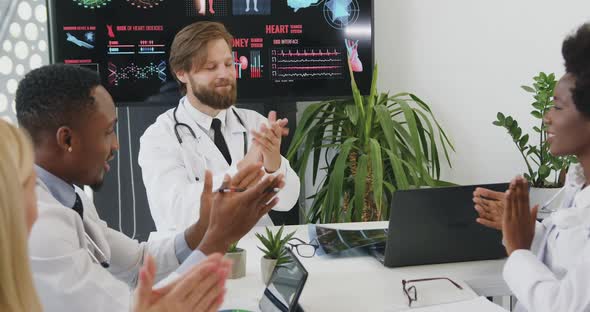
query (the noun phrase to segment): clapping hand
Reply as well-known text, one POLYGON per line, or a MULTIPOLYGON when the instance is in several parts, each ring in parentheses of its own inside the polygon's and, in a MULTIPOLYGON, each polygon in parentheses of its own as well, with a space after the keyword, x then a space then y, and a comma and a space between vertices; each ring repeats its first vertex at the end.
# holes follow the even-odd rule
MULTIPOLYGON (((275 191, 284 187, 284 176, 280 174, 276 176, 268 176, 241 191, 224 193, 212 191, 212 176, 208 173, 205 177, 205 183, 202 195, 209 200, 212 207, 210 214, 209 226, 199 246, 200 250, 206 254, 214 252, 225 252, 230 243, 237 241, 244 235, 265 215, 279 202, 275 191)), ((259 177, 261 163, 247 166, 236 174, 233 178, 227 175, 221 188, 227 188, 235 184, 235 180, 241 180, 252 176, 259 177)))
POLYGON ((527 181, 521 177, 517 177, 511 181, 509 189, 506 193, 504 204, 504 210, 502 218, 502 229, 505 246, 508 256, 514 251, 520 249, 530 249, 534 237, 535 231, 536 218, 538 209, 538 204, 530 210, 529 205, 529 194, 527 181))
POLYGON ((231 261, 223 258, 220 254, 214 254, 199 264, 195 266, 188 272, 170 284, 160 289, 152 289, 155 280, 156 266, 152 257, 147 255, 144 264, 140 271, 138 284, 135 295, 135 301, 134 312, 198 311, 209 312, 217 311, 222 304, 225 292, 225 282, 231 269, 231 261))
MULTIPOLYGON (((199 215, 199 220, 185 231, 185 239, 191 249, 195 249, 202 240, 209 226, 211 215, 211 211, 214 205, 214 192, 202 192, 200 200, 199 215)), ((259 183, 264 176, 264 172, 261 168, 262 165, 259 161, 242 168, 231 180, 230 188, 246 189, 254 186, 259 183)), ((210 171, 206 171, 204 190, 208 190, 212 189, 212 174, 210 171)))
POLYGON ((252 130, 251 132, 254 138, 254 144, 259 148, 262 155, 263 163, 265 170, 270 173, 274 172, 279 169, 281 162, 280 146, 281 146, 282 137, 288 135, 290 129, 286 128, 289 121, 285 118, 277 120, 276 112, 271 111, 268 116, 269 125, 262 124, 259 131, 252 130))
POLYGON ((506 196, 504 192, 498 192, 483 188, 476 188, 473 194, 473 200, 475 208, 480 217, 476 219, 477 222, 485 226, 502 231, 502 226, 505 198, 506 196))

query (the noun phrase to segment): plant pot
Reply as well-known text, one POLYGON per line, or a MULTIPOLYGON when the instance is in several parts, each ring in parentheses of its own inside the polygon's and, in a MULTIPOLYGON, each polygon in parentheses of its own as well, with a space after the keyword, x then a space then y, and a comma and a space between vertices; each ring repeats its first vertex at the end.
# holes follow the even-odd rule
POLYGON ((562 192, 548 204, 545 210, 541 211, 541 209, 546 203, 552 199, 555 194, 561 190, 560 188, 544 188, 530 187, 529 196, 530 206, 533 207, 536 205, 539 205, 539 215, 547 215, 551 212, 561 208, 564 192, 562 192))
POLYGON ((262 280, 264 284, 268 284, 268 282, 276 265, 277 261, 277 259, 270 259, 262 256, 261 261, 261 272, 262 280))
POLYGON ((244 277, 246 273, 246 250, 238 248, 236 252, 229 252, 225 254, 225 258, 230 259, 233 261, 232 269, 230 274, 228 278, 231 279, 236 279, 244 277))

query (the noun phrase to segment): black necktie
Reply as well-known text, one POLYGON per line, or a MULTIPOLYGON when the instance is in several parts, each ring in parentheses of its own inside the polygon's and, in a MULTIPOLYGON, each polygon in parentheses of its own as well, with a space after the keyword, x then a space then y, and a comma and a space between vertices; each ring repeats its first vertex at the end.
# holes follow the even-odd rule
POLYGON ((232 161, 231 156, 229 152, 228 147, 222 133, 221 128, 221 120, 217 118, 213 118, 211 126, 214 132, 214 142, 217 147, 219 150, 223 155, 229 165, 231 165, 232 161))
POLYGON ((75 193, 76 195, 76 199, 74 204, 72 208, 75 211, 79 214, 82 219, 83 219, 83 205, 81 199, 77 193, 75 193))

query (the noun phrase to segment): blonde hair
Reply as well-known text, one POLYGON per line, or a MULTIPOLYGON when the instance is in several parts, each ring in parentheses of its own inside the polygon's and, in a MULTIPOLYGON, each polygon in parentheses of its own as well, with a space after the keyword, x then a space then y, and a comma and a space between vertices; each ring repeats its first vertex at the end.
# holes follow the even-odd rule
POLYGON ((199 21, 185 27, 176 34, 171 46, 169 60, 170 69, 173 76, 179 84, 180 90, 182 94, 186 94, 187 89, 185 84, 180 81, 176 76, 176 72, 181 70, 188 73, 193 70, 198 71, 207 60, 207 44, 211 41, 219 39, 225 40, 231 50, 233 37, 227 30, 224 25, 218 22, 206 21, 199 21))
POLYGON ((0 121, 0 248, 2 252, 0 256, 0 311, 41 311, 41 306, 34 287, 29 263, 27 238, 28 234, 25 220, 24 191, 24 184, 32 174, 33 168, 33 148, 30 140, 25 133, 1 119, 0 121))

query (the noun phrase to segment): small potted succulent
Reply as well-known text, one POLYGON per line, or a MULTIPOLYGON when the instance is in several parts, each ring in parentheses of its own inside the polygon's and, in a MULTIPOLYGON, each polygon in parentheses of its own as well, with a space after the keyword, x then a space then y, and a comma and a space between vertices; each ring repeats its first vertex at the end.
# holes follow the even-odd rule
POLYGON ((262 280, 266 285, 276 265, 280 265, 287 262, 288 258, 286 254, 285 244, 292 238, 296 231, 294 231, 283 236, 284 226, 281 226, 275 235, 267 226, 266 230, 266 236, 259 233, 255 234, 262 244, 264 248, 258 247, 264 254, 261 260, 261 266, 262 280))
POLYGON ((231 259, 233 263, 231 272, 228 278, 231 279, 236 279, 244 277, 246 273, 246 250, 237 247, 238 241, 230 245, 225 255, 226 258, 231 259))

